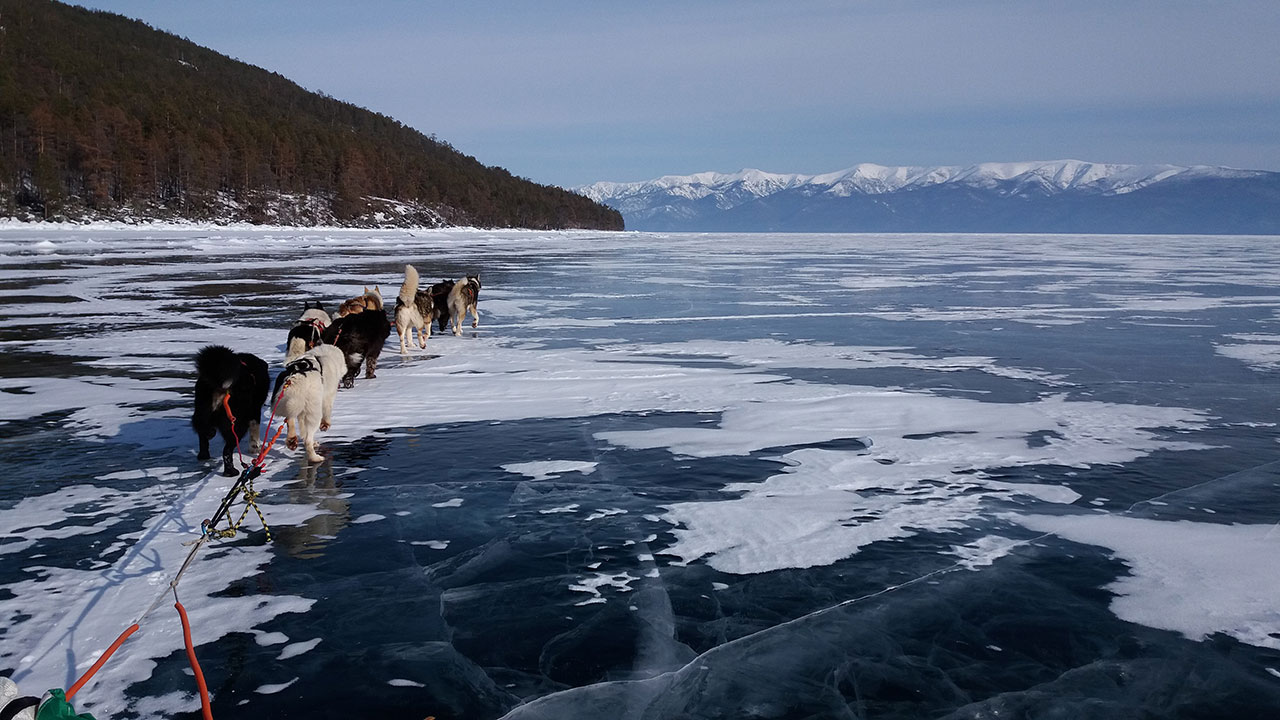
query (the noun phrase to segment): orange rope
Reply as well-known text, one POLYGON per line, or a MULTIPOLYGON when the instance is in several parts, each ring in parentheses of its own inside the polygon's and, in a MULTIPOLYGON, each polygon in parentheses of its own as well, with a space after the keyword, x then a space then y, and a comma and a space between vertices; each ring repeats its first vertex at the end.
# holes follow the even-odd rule
POLYGON ((67 691, 65 697, 69 700, 88 682, 130 635, 139 629, 139 625, 135 623, 125 630, 102 655, 67 691))
POLYGON ((240 439, 235 432, 235 427, 236 419, 229 405, 230 392, 224 394, 222 405, 230 424, 232 436, 236 438, 236 450, 240 457, 241 464, 244 464, 243 454, 240 449, 240 439))
POLYGON ((222 404, 226 414, 233 427, 235 423, 236 419, 229 405, 229 400, 230 394, 229 392, 224 395, 222 404))
POLYGON ((184 639, 188 658, 194 673, 201 699, 202 712, 204 720, 213 720, 207 686, 194 650, 189 621, 185 608, 179 601, 175 601, 175 606, 180 616, 183 629, 184 639))

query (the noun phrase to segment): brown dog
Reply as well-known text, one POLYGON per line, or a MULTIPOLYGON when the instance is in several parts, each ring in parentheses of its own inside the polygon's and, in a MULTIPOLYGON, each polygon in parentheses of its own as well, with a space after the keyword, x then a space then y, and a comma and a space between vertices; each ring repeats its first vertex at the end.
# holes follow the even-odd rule
POLYGON ((366 286, 362 295, 344 301, 335 313, 335 317, 341 317, 366 310, 383 310, 383 302, 378 285, 371 290, 366 286))

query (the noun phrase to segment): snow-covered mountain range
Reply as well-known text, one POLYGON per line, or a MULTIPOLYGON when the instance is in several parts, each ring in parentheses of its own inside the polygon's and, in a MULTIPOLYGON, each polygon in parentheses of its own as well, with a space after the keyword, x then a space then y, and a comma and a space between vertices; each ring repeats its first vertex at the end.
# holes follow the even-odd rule
POLYGON ((630 183, 598 182, 575 190, 621 211, 630 230, 745 231, 915 231, 954 232, 1280 233, 1280 173, 1209 166, 1127 165, 1061 160, 1044 162, 986 163, 969 166, 895 167, 867 164, 820 175, 780 174, 749 169, 734 173, 709 172, 630 183))

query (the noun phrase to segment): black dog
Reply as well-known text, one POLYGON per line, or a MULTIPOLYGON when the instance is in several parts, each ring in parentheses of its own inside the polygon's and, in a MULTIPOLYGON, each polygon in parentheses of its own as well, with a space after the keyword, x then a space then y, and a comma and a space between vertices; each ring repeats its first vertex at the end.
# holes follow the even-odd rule
POLYGON ((347 371, 341 382, 342 388, 351 388, 362 363, 367 365, 366 378, 370 379, 374 378, 378 358, 385 342, 391 331, 391 325, 382 309, 368 309, 363 311, 346 315, 335 319, 322 335, 323 343, 334 345, 341 349, 346 359, 347 371))
POLYGON ((449 322, 448 298, 456 282, 446 279, 429 287, 429 291, 432 297, 434 318, 438 321, 440 332, 444 332, 449 322))
POLYGON ((197 372, 194 407, 191 423, 199 438, 198 460, 210 459, 209 442, 219 432, 225 442, 222 451, 223 475, 230 477, 238 474, 232 459, 233 451, 247 432, 250 436, 251 449, 257 450, 261 410, 270 389, 267 362, 249 353, 236 353, 224 346, 211 345, 202 349, 195 358, 197 372), (235 421, 228 417, 228 407, 235 421))

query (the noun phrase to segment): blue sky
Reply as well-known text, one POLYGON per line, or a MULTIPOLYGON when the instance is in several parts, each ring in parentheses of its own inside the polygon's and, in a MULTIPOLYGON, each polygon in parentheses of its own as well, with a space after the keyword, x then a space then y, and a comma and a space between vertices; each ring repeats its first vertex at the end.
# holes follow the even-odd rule
POLYGON ((776 172, 821 173, 868 161, 888 165, 959 165, 990 161, 1075 159, 1101 162, 1205 164, 1280 171, 1280 0, 798 0, 794 2, 741 0, 619 2, 612 0, 441 2, 433 0, 200 0, 83 0, 75 3, 122 14, 290 78, 302 85, 398 119, 481 160, 539 182, 573 186, 600 180, 631 181, 711 170, 729 172, 750 167, 776 172))

